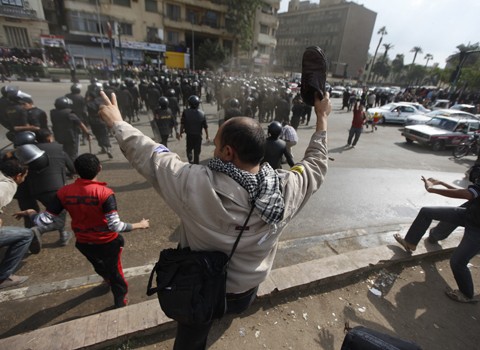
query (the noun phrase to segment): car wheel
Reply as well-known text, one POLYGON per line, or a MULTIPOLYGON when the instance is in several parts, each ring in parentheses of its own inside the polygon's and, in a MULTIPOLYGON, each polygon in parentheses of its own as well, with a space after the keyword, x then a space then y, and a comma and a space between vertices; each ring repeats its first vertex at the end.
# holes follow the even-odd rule
POLYGON ((445 147, 445 145, 443 141, 441 140, 437 140, 432 143, 432 150, 435 151, 442 151, 445 147))
POLYGON ((413 144, 411 143, 415 142, 411 139, 407 137, 405 138, 407 143, 409 144, 413 144))

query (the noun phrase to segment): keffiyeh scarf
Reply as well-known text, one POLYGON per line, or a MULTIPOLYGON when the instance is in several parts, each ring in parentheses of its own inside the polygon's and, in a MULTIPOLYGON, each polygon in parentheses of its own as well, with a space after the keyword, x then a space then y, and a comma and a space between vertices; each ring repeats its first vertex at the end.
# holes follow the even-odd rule
POLYGON ((282 220, 284 212, 285 206, 280 187, 280 182, 279 177, 275 170, 267 163, 262 164, 258 173, 254 174, 237 168, 231 162, 225 163, 218 158, 214 158, 209 161, 208 166, 211 170, 221 172, 229 176, 244 188, 249 194, 250 201, 255 205, 256 210, 261 216, 262 220, 269 224, 276 224, 282 220))

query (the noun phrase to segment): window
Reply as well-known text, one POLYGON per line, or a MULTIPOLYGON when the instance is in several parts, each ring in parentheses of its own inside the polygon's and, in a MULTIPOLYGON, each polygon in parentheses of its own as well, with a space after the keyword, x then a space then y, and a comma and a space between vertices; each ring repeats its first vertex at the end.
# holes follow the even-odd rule
POLYGON ((219 16, 217 12, 213 11, 206 11, 204 17, 204 24, 213 28, 218 28, 219 24, 218 25, 219 20, 219 16))
POLYGON ((264 34, 269 35, 269 27, 267 25, 261 24, 260 25, 260 33, 264 34))
POLYGON ((27 30, 26 28, 16 27, 4 26, 5 31, 7 39, 7 41, 10 47, 25 48, 31 47, 30 43, 27 30))
POLYGON ((179 42, 179 36, 180 38, 179 32, 172 31, 168 31, 166 32, 167 36, 167 42, 170 44, 178 44, 179 42))
POLYGON ((177 5, 167 4, 167 18, 175 21, 179 21, 181 16, 180 8, 181 7, 177 5))
POLYGON ((113 4, 116 5, 120 6, 131 7, 130 0, 113 0, 113 4))
POLYGON ((70 11, 70 15, 68 20, 70 29, 74 31, 86 32, 91 33, 100 33, 100 29, 98 25, 98 19, 96 15, 92 13, 92 14, 75 11, 70 11))
POLYGON ((186 20, 191 23, 194 24, 201 24, 199 13, 196 11, 191 9, 187 9, 186 12, 186 20))
POLYGON ((145 11, 152 12, 158 12, 157 0, 145 0, 145 11))
POLYGON ((133 34, 133 32, 132 25, 128 23, 119 23, 120 30, 122 35, 128 35, 132 36, 133 34))
POLYGON ((147 27, 147 41, 157 43, 161 41, 158 35, 158 29, 154 27, 147 27))
MULTIPOLYGON (((8 5, 15 6, 23 7, 23 0, 2 0, 2 4, 4 5, 8 5)), ((10 28, 12 28, 11 26, 10 28)))

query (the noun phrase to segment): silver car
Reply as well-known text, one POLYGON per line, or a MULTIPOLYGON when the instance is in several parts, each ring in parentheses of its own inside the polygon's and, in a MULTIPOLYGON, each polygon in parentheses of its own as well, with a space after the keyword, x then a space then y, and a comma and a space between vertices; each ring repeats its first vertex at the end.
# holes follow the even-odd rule
POLYGON ((378 120, 378 124, 389 123, 399 123, 404 124, 408 116, 421 113, 415 106, 409 103, 399 102, 397 103, 390 103, 380 107, 376 108, 369 108, 367 111, 367 119, 373 119, 378 120))
POLYGON ((469 113, 457 110, 447 109, 440 109, 438 110, 434 110, 425 114, 415 114, 407 117, 404 125, 426 124, 429 121, 434 117, 439 116, 452 117, 456 118, 465 117, 469 117, 476 118, 475 116, 469 113))

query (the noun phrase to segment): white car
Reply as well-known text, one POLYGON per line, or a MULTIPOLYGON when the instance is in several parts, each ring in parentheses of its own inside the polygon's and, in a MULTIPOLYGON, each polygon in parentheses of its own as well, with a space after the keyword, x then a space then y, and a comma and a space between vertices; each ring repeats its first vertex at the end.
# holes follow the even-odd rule
POLYGON ((376 108, 369 108, 367 111, 367 118, 371 119, 375 117, 378 119, 378 123, 381 124, 390 122, 391 123, 399 123, 404 124, 408 116, 421 113, 416 107, 409 103, 400 102, 398 103, 390 103, 380 107, 376 108))
POLYGON ((428 113, 424 114, 415 114, 407 117, 405 124, 406 125, 425 124, 429 121, 434 117, 438 116, 451 117, 471 117, 475 118, 475 116, 469 113, 457 110, 447 109, 440 109, 438 110, 434 110, 428 113))

